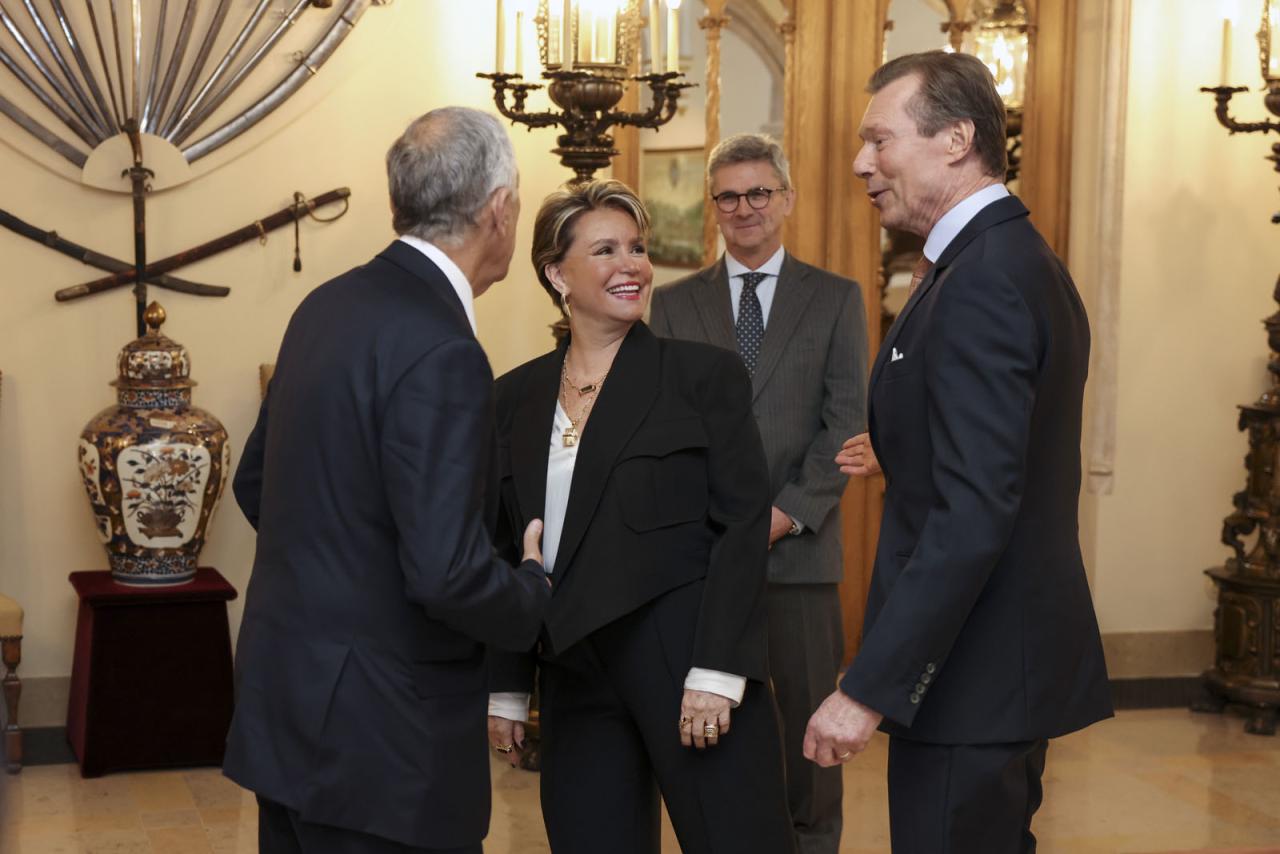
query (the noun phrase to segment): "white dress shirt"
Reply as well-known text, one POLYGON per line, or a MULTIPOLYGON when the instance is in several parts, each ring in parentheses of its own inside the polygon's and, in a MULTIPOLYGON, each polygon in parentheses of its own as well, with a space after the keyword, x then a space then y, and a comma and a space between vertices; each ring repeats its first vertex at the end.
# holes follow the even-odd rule
POLYGON ((474 334, 477 330, 474 308, 474 293, 471 285, 463 272, 440 248, 429 242, 415 236, 406 234, 399 237, 400 241, 420 251, 443 272, 457 294, 474 334))
POLYGON ((948 246, 960 232, 979 212, 990 204, 1011 194, 1004 184, 995 184, 977 191, 957 204, 944 214, 930 231, 923 252, 931 263, 935 263, 948 246))
POLYGON ((766 278, 757 285, 756 290, 762 313, 763 325, 767 328, 772 303, 785 254, 785 249, 781 247, 763 264, 754 270, 749 269, 735 258, 730 252, 725 252, 725 261, 731 296, 731 306, 735 324, 738 318, 740 300, 743 286, 742 275, 749 272, 765 273, 766 278))
MULTIPOLYGON (((578 446, 565 447, 562 439, 563 433, 571 424, 566 412, 557 399, 549 449, 542 549, 546 571, 550 576, 554 569, 571 487, 578 446)), ((694 667, 687 674, 684 685, 686 689, 703 691, 727 697, 734 707, 740 704, 746 685, 745 677, 694 667)), ((490 694, 488 714, 515 721, 526 721, 528 717, 529 692, 496 692, 490 694)))

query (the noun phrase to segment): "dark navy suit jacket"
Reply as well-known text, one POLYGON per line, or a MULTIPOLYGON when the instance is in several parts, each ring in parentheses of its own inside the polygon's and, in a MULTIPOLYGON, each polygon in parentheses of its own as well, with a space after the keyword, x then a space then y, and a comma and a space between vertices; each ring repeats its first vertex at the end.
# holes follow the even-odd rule
POLYGON ((537 635, 549 594, 541 567, 531 562, 514 569, 495 555, 487 526, 497 515, 491 368, 445 275, 419 251, 398 241, 372 261, 319 287, 300 304, 285 333, 273 379, 235 478, 236 499, 259 535, 237 652, 237 706, 228 741, 224 772, 243 786, 300 812, 303 820, 360 831, 419 847, 452 848, 479 843, 488 831, 489 789, 484 646, 527 650, 537 635))
POLYGON ((1021 201, 1011 196, 983 208, 946 248, 885 339, 871 375, 869 418, 872 443, 886 476, 885 506, 861 647, 840 685, 848 695, 885 715, 885 730, 904 738, 946 744, 1015 742, 1058 736, 1113 714, 1099 633, 1078 541, 1081 415, 1089 352, 1087 315, 1067 271, 1035 230, 1021 201))

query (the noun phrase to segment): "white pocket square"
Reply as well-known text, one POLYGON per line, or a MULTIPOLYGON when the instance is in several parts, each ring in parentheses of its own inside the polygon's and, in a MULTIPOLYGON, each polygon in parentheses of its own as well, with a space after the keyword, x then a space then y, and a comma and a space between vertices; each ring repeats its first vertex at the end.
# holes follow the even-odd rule
POLYGON ((906 356, 894 347, 891 353, 891 362, 895 362, 902 359, 906 356))

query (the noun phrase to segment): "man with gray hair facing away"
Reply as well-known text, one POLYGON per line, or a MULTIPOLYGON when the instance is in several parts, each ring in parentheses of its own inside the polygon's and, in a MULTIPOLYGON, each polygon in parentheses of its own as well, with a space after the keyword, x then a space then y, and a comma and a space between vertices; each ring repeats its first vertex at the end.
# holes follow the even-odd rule
POLYGON ((484 645, 522 651, 533 645, 550 595, 538 548, 541 524, 534 520, 524 536, 524 563, 514 568, 495 556, 488 527, 496 517, 491 370, 475 335, 472 300, 508 273, 519 210, 514 152, 499 121, 477 110, 443 107, 414 121, 386 156, 396 240, 373 260, 320 286, 301 302, 285 332, 272 382, 235 476, 234 495, 259 536, 235 661, 238 699, 225 753, 224 774, 259 796, 259 847, 263 854, 479 854, 490 814, 484 645))
MULTIPOLYGON (((845 438, 865 429, 866 321, 860 288, 855 282, 803 263, 782 249, 782 229, 796 199, 782 147, 765 135, 743 134, 724 139, 710 154, 707 179, 727 251, 713 266, 654 291, 650 325, 658 335, 711 343, 740 353, 752 377, 754 412, 765 447, 773 502, 767 596, 770 670, 782 720, 790 812, 800 854, 837 854, 841 830, 842 784, 839 768, 821 768, 803 758, 803 736, 810 714, 833 689, 843 657, 843 628, 837 587, 843 573, 839 504, 847 480, 831 463, 845 438)), ((727 686, 725 696, 741 696, 741 687, 727 686)))

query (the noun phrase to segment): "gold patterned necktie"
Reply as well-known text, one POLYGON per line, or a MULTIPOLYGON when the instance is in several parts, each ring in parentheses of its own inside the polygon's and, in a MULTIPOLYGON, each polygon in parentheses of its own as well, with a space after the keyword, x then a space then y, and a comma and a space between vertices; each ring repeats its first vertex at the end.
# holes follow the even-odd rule
POLYGON ((909 288, 908 299, 914 294, 934 264, 927 257, 922 254, 913 269, 909 288))

